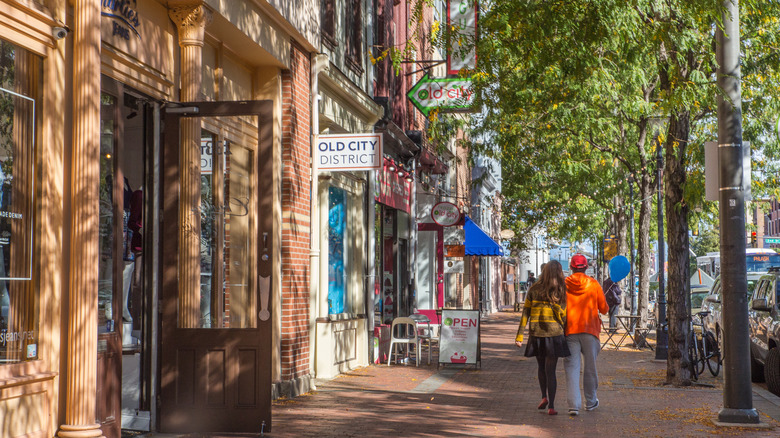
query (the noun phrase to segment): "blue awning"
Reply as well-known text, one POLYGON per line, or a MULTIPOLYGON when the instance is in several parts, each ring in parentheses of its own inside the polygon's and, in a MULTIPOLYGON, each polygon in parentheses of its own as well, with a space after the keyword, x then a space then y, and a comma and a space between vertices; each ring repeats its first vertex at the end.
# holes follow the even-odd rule
POLYGON ((501 247, 475 223, 466 215, 464 227, 465 235, 465 255, 488 256, 502 256, 503 252, 501 247))

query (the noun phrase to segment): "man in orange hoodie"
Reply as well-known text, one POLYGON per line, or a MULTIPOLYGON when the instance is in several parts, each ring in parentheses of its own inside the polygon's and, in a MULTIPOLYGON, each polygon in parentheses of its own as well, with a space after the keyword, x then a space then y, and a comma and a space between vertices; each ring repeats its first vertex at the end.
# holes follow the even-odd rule
POLYGON ((598 377, 596 366, 596 359, 600 350, 600 344, 601 318, 598 313, 607 314, 608 308, 604 293, 598 281, 585 274, 588 264, 587 258, 581 254, 575 254, 569 264, 574 274, 566 278, 567 295, 565 336, 571 355, 563 360, 566 374, 569 414, 575 416, 579 414, 582 404, 580 385, 581 356, 584 363, 583 380, 583 386, 586 403, 585 409, 589 411, 596 409, 600 405, 597 397, 598 377))

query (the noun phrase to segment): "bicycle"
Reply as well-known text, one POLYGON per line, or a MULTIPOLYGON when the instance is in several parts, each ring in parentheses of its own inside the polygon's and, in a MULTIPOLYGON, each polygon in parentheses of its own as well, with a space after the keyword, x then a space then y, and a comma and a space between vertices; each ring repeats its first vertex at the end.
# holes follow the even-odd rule
POLYGON ((700 362, 699 355, 700 349, 697 335, 694 330, 694 326, 698 325, 694 322, 692 317, 688 318, 689 322, 688 344, 689 363, 688 367, 690 371, 692 381, 697 381, 699 376, 704 370, 704 366, 702 361, 702 367, 700 372, 698 368, 700 362))
POLYGON ((699 354, 698 358, 699 362, 697 366, 700 374, 704 372, 705 363, 713 377, 717 377, 721 368, 722 360, 722 355, 720 349, 720 343, 717 335, 706 329, 704 322, 704 318, 709 315, 709 311, 702 311, 695 314, 699 319, 699 324, 702 328, 701 339, 699 343, 699 354))

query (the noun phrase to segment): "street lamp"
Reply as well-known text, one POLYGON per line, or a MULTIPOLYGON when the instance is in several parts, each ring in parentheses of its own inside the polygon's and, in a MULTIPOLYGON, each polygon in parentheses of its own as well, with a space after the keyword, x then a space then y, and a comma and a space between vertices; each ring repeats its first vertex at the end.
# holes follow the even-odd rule
POLYGON ((656 171, 658 193, 657 194, 657 216, 658 238, 658 296, 657 301, 658 315, 656 339, 656 353, 655 358, 658 360, 668 360, 668 326, 666 320, 665 270, 664 272, 665 258, 665 254, 663 216, 663 186, 662 171, 663 163, 662 146, 659 141, 657 144, 656 171))
POLYGON ((631 316, 637 316, 637 293, 634 282, 634 266, 635 262, 634 255, 634 219, 633 190, 634 179, 633 175, 629 175, 630 203, 630 277, 630 282, 629 282, 631 298, 631 316))

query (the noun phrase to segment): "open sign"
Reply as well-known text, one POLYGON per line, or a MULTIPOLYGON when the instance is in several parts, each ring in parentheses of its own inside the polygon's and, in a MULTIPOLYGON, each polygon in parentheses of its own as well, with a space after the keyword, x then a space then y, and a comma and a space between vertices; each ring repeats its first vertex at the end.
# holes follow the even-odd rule
POLYGON ((431 216, 435 223, 441 226, 451 226, 460 221, 461 213, 455 204, 448 202, 439 202, 432 207, 431 216))

